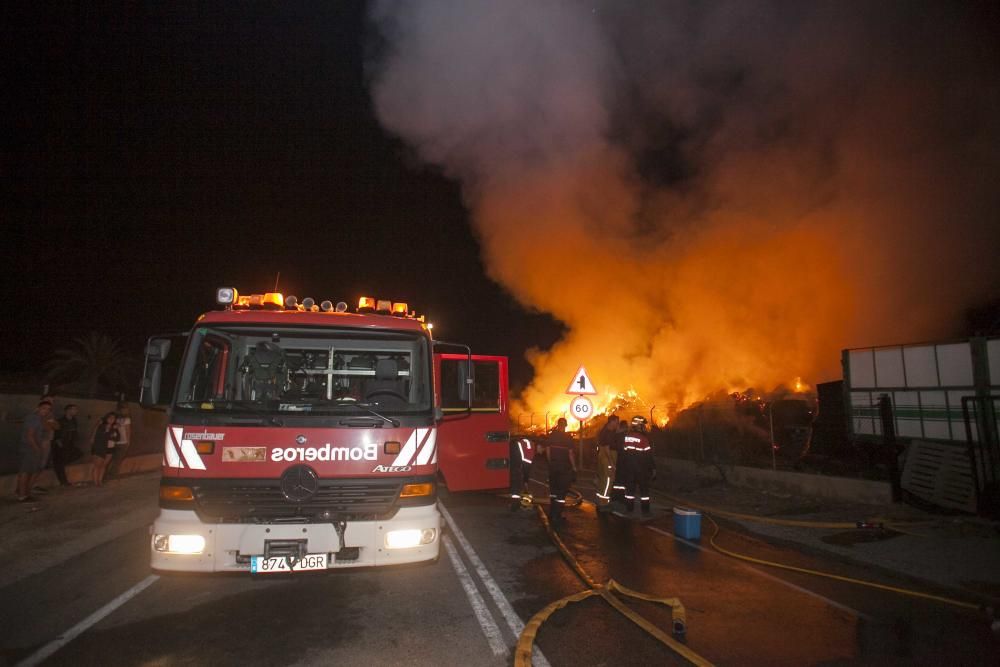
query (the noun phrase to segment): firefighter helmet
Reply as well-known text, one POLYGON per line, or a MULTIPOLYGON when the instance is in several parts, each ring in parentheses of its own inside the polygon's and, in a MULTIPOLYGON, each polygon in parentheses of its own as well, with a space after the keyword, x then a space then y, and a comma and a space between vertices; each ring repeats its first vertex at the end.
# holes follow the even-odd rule
POLYGON ((647 424, 647 419, 641 415, 637 415, 632 418, 630 422, 631 430, 636 431, 645 432, 647 424))

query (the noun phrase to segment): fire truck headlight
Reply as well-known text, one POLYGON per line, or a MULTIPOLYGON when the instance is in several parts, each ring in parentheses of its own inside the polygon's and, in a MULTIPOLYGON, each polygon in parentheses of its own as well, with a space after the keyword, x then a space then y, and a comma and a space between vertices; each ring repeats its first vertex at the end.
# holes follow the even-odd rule
POLYGON ((432 543, 436 539, 437 530, 433 528, 425 529, 408 529, 392 531, 388 532, 385 537, 385 545, 387 549, 400 549, 411 548, 432 543))
POLYGON ((173 535, 153 534, 153 547, 155 551, 167 553, 180 554, 200 554, 204 552, 206 543, 205 538, 200 535, 173 535))

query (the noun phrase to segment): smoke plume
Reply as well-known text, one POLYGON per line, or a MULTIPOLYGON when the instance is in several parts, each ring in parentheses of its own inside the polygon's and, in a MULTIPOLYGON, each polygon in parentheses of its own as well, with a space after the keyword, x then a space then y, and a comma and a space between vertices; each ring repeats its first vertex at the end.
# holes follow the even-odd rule
POLYGON ((1000 74, 996 11, 985 3, 616 1, 376 1, 370 15, 381 39, 369 64, 373 99, 380 122, 414 148, 420 158, 461 183, 490 276, 528 307, 549 313, 567 325, 568 335, 550 350, 529 350, 536 377, 522 397, 523 408, 558 411, 571 373, 583 362, 600 390, 635 389, 650 402, 686 404, 718 389, 770 388, 800 376, 811 382, 838 378, 841 348, 927 339, 952 334, 964 307, 998 289, 1000 74))

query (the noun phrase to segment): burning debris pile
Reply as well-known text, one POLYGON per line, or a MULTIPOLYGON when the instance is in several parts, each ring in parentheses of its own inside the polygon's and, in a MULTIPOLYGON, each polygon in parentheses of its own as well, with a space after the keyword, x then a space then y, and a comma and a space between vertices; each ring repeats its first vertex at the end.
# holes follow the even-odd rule
POLYGON ((382 38, 370 62, 373 101, 382 125, 412 146, 420 158, 461 183, 489 273, 526 307, 551 314, 567 326, 567 336, 551 349, 527 352, 536 374, 514 413, 562 413, 566 371, 585 362, 608 400, 599 408, 656 407, 665 417, 710 395, 778 385, 798 373, 814 383, 838 377, 840 348, 948 335, 964 306, 987 295, 1000 271, 997 261, 1000 158, 1000 76, 994 17, 978 3, 933 3, 917 11, 900 3, 562 2, 463 0, 452 2, 375 2, 370 15, 382 38))

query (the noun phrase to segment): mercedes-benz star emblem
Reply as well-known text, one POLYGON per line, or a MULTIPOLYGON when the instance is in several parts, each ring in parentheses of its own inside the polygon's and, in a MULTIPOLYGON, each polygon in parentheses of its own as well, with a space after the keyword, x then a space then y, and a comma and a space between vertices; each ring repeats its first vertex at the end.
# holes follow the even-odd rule
POLYGON ((296 436, 295 440, 297 444, 302 445, 306 443, 307 439, 305 436, 300 434, 296 436))
POLYGON ((282 474, 280 480, 280 488, 285 498, 292 502, 303 502, 311 498, 318 491, 318 475, 311 467, 303 465, 298 465, 286 469, 282 474))

